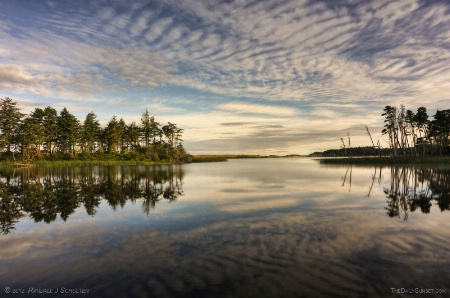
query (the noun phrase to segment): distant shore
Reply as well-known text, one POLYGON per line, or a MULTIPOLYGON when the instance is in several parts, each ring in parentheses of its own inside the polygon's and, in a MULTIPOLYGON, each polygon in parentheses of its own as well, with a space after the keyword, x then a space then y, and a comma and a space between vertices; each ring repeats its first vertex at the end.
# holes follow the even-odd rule
MULTIPOLYGON (((376 156, 362 157, 325 157, 313 156, 291 155, 282 156, 272 155, 225 154, 223 155, 192 155, 191 163, 218 162, 225 162, 231 159, 256 159, 279 158, 311 158, 325 165, 416 165, 420 164, 424 165, 431 164, 435 164, 450 165, 450 156, 432 156, 415 158, 409 157, 380 157, 376 156)), ((170 162, 164 161, 128 160, 36 160, 28 162, 22 161, 17 162, 9 161, 0 161, 0 169, 5 167, 12 168, 51 167, 86 166, 112 166, 119 165, 124 166, 147 165, 155 165, 174 164, 170 162)))
POLYGON ((262 158, 280 158, 301 157, 306 157, 300 155, 294 154, 282 156, 274 155, 260 155, 238 154, 224 154, 222 155, 192 155, 192 162, 194 163, 209 162, 223 162, 228 160, 229 159, 241 159, 262 158))
MULTIPOLYGON (((173 162, 163 161, 133 160, 123 160, 115 159, 103 160, 99 159, 83 160, 78 160, 63 159, 59 160, 48 160, 18 161, 6 160, 0 161, 0 168, 5 167, 25 168, 38 167, 54 167, 77 166, 108 166, 121 165, 125 166, 142 165, 153 165, 174 164, 173 162)), ((222 155, 192 155, 191 163, 216 162, 224 162, 230 159, 275 158, 298 157, 303 157, 305 156, 295 155, 280 156, 272 155, 267 156, 261 155, 235 154, 226 154, 222 155)))
POLYGON ((439 164, 443 164, 450 165, 450 156, 437 156, 417 157, 419 158, 411 157, 374 157, 365 157, 343 158, 316 158, 321 164, 332 165, 416 165, 439 164))

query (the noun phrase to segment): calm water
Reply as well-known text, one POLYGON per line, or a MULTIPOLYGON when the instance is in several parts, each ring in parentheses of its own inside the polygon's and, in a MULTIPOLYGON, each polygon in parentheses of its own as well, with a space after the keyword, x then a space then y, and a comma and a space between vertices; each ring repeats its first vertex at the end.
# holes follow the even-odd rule
POLYGON ((0 173, 0 222, 0 296, 26 297, 28 294, 13 294, 13 290, 43 297, 290 297, 358 297, 403 296, 393 293, 392 287, 398 290, 444 289, 447 293, 424 295, 430 297, 450 296, 450 167, 428 168, 326 167, 307 159, 252 159, 213 163, 144 167, 101 167, 38 169, 25 169, 0 173), (51 291, 52 295, 38 292, 51 291), (76 291, 89 293, 72 294, 76 291))

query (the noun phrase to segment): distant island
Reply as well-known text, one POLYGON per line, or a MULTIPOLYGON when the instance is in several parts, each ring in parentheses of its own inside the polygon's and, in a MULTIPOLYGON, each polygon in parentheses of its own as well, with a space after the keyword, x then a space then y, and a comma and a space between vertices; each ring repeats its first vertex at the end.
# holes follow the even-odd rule
POLYGON ((58 115, 56 110, 48 105, 45 109, 36 108, 28 115, 23 114, 11 98, 0 98, 0 160, 12 162, 19 160, 23 162, 38 161, 59 161, 63 160, 86 161, 144 161, 156 163, 177 163, 190 162, 192 158, 186 151, 183 145, 182 134, 183 130, 173 123, 161 124, 146 110, 141 116, 139 123, 128 123, 114 115, 105 127, 101 127, 94 112, 88 113, 83 121, 79 120, 64 107, 58 115))

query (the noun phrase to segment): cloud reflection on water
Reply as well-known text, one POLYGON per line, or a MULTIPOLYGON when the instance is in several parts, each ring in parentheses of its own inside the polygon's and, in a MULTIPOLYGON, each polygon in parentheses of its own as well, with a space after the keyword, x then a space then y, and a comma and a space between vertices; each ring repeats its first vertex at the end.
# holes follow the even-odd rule
POLYGON ((156 216, 151 211, 147 217, 137 208, 130 214, 128 204, 114 212, 107 204, 101 204, 98 214, 108 213, 111 217, 76 217, 67 221, 31 226, 0 238, 0 283, 18 287, 48 287, 69 286, 90 288, 96 296, 145 296, 168 297, 190 296, 223 297, 237 296, 284 297, 302 294, 309 296, 389 296, 393 287, 408 287, 441 288, 446 286, 450 270, 448 255, 450 222, 448 212, 431 211, 432 217, 416 212, 411 214, 408 222, 389 218, 385 213, 386 199, 383 189, 384 183, 389 183, 390 177, 386 170, 381 185, 375 185, 370 198, 366 197, 371 181, 372 169, 354 168, 350 193, 347 183, 342 188, 342 179, 347 168, 321 168, 307 161, 271 160, 258 161, 263 169, 253 169, 256 160, 204 165, 186 165, 183 183, 184 196, 156 216), (271 176, 281 188, 264 188, 260 186, 271 176), (237 190, 251 190, 220 192, 233 186, 237 190), (311 178, 318 182, 311 185, 311 178))
POLYGON ((100 295, 111 293, 128 295, 132 292, 169 296, 198 291, 211 291, 211 297, 222 293, 247 295, 252 294, 264 297, 284 297, 293 293, 308 293, 312 295, 331 293, 348 296, 348 293, 377 293, 388 295, 390 287, 421 285, 432 287, 444 286, 450 272, 446 255, 450 240, 446 237, 450 224, 446 223, 437 228, 424 221, 421 230, 396 225, 393 221, 381 221, 377 214, 369 213, 356 216, 351 212, 342 211, 335 213, 274 214, 263 219, 256 217, 225 221, 181 231, 157 231, 146 228, 115 227, 89 228, 80 226, 68 231, 62 226, 52 233, 45 229, 37 229, 28 238, 32 246, 24 246, 20 236, 13 236, 6 251, 2 248, 1 264, 14 261, 13 271, 2 266, 1 279, 20 285, 60 286, 68 284, 93 288, 100 295), (433 267, 443 274, 437 277, 433 267), (433 233, 424 232, 431 229, 433 233))

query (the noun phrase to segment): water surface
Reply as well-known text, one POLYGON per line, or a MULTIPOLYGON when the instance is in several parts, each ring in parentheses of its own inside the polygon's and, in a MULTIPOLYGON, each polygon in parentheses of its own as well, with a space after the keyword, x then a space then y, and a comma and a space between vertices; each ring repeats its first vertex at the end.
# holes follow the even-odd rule
POLYGON ((428 168, 400 167, 324 167, 311 159, 236 159, 221 163, 128 167, 100 167, 4 170, 0 174, 0 225, 0 297, 7 290, 22 290, 32 296, 44 296, 36 291, 46 289, 52 293, 45 296, 72 297, 297 297, 363 297, 400 296, 392 292, 399 290, 443 289, 447 293, 425 295, 432 298, 450 294, 450 211, 450 167, 428 168))

